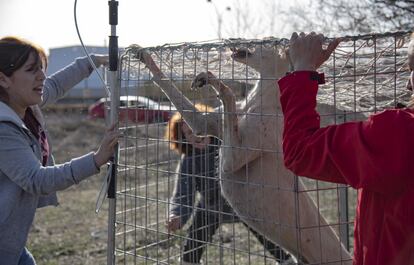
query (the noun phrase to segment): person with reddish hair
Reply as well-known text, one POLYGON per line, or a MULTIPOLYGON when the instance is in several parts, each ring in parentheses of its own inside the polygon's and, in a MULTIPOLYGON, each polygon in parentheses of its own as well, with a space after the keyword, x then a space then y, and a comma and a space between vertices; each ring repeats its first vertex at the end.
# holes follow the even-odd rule
MULTIPOLYGON (((89 153, 63 164, 55 165, 51 152, 51 148, 40 107, 56 101, 59 97, 63 96, 65 92, 92 72, 92 68, 86 58, 80 58, 70 65, 50 77, 46 78, 45 71, 47 60, 44 50, 37 45, 17 37, 5 37, 0 39, 0 213, 0 265, 36 265, 34 258, 25 246, 27 239, 37 208, 52 205, 58 205, 56 191, 65 189, 99 172, 99 168, 103 165, 112 157, 119 135, 114 125, 107 130, 97 151, 89 153)), ((107 60, 104 56, 92 56, 95 63, 102 66, 107 60)))
MULTIPOLYGON (((354 229, 354 265, 391 265, 414 264, 414 210, 412 206, 414 199, 414 166, 412 154, 414 143, 414 108, 390 109, 371 115, 367 120, 320 127, 320 117, 316 110, 316 97, 319 84, 324 82, 322 75, 315 71, 331 56, 341 39, 332 40, 325 49, 323 45, 325 40, 323 34, 292 33, 288 52, 294 71, 278 81, 281 93, 280 98, 284 115, 283 148, 285 166, 297 175, 319 180, 349 185, 358 190, 358 197, 354 229)), ((410 41, 408 52, 411 75, 409 88, 413 85, 414 53, 414 40, 410 41)))
MULTIPOLYGON (((181 160, 177 170, 177 177, 166 224, 167 229, 169 233, 173 232, 183 227, 193 214, 191 226, 189 227, 183 253, 182 264, 200 264, 201 259, 207 243, 212 241, 212 238, 221 223, 228 223, 241 222, 225 198, 222 196, 218 176, 218 159, 219 141, 213 137, 201 137, 194 134, 178 112, 172 116, 167 125, 165 137, 170 143, 170 149, 175 151, 181 155, 181 160), (200 199, 196 202, 196 193, 201 194, 200 199)), ((290 255, 254 230, 248 227, 249 230, 270 253, 282 264, 293 264, 290 255)), ((210 112, 214 111, 212 108, 202 104, 196 104, 195 107, 202 112, 210 112)))

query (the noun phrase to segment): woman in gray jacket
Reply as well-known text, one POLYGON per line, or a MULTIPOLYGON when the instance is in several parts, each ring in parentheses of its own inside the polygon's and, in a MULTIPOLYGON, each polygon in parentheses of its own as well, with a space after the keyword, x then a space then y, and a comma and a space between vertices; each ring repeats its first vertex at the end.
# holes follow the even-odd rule
MULTIPOLYGON (((73 63, 47 79, 44 72, 47 62, 45 52, 35 44, 15 37, 0 38, 0 213, 0 265, 31 265, 36 264, 29 251, 25 247, 29 231, 33 221, 36 209, 45 206, 58 204, 56 195, 56 191, 61 190, 78 183, 84 179, 99 172, 99 168, 108 161, 113 154, 119 135, 113 126, 107 130, 97 151, 89 153, 63 164, 55 165, 51 153, 51 148, 44 125, 44 120, 39 108, 55 101, 69 89, 86 77, 90 75, 92 69, 87 59, 78 59, 73 63)), ((104 57, 98 56, 91 57, 98 66, 108 60, 104 57)))

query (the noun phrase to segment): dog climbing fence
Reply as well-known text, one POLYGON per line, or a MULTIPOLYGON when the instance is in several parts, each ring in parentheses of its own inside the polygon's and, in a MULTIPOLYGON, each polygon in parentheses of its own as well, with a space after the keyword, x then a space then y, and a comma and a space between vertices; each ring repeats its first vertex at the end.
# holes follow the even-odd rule
MULTIPOLYGON (((216 92, 208 86, 198 89, 191 89, 192 82, 199 73, 209 71, 231 88, 242 106, 254 98, 257 109, 236 113, 251 120, 258 119, 280 123, 282 116, 279 109, 273 113, 264 110, 268 98, 252 96, 250 91, 273 88, 263 84, 264 78, 272 82, 277 90, 276 81, 280 76, 269 77, 260 74, 258 68, 242 62, 241 55, 248 61, 251 56, 258 55, 260 68, 268 67, 264 51, 272 50, 282 52, 289 42, 283 39, 271 39, 255 40, 233 39, 217 42, 173 44, 143 49, 132 44, 120 58, 120 93, 129 99, 121 103, 119 108, 120 126, 124 136, 120 143, 117 171, 116 200, 114 250, 115 264, 185 264, 189 262, 207 264, 277 264, 278 260, 287 264, 295 264, 305 260, 308 264, 349 264, 349 256, 341 254, 329 263, 309 261, 309 251, 314 256, 323 257, 323 231, 329 227, 338 235, 338 252, 342 245, 352 253, 353 249, 352 231, 357 192, 350 187, 310 180, 289 174, 295 185, 287 186, 254 181, 258 174, 277 179, 281 167, 271 167, 275 172, 267 172, 269 161, 260 157, 267 153, 272 153, 276 159, 281 159, 281 149, 263 148, 231 146, 240 152, 259 151, 257 163, 250 162, 240 165, 244 176, 226 187, 237 189, 243 186, 246 207, 260 213, 256 216, 239 210, 239 205, 230 198, 228 203, 235 208, 231 211, 221 195, 218 179, 221 175, 218 161, 224 158, 216 152, 213 158, 215 174, 189 174, 185 176, 191 196, 184 200, 173 200, 181 156, 170 148, 171 140, 164 137, 169 125, 166 121, 178 110, 191 112, 195 110, 181 110, 186 97, 191 104, 201 103, 211 106, 219 116, 226 115, 216 92), (176 88, 181 92, 182 100, 173 104, 152 78, 152 74, 142 61, 144 49, 164 74, 164 90, 176 88), (188 220, 180 230, 168 231, 166 227, 173 209, 180 209, 178 214, 188 214, 188 220), (316 210, 321 213, 317 222, 306 223, 306 210, 301 204, 301 195, 312 198, 316 210), (308 251, 300 239, 307 229, 316 229, 318 237, 313 243, 321 245, 308 251), (293 208, 284 206, 283 192, 291 194, 295 203, 293 208), (272 223, 272 228, 282 232, 269 236, 263 223, 272 223), (274 212, 261 212, 261 204, 266 204, 278 209, 274 212), (217 192, 197 193, 197 180, 203 189, 218 189, 217 192), (294 230, 292 238, 284 239, 282 230, 294 230), (294 258, 288 259, 277 246, 289 251, 294 258), (268 200, 271 194, 281 194, 280 201, 268 200), (251 197, 259 190, 263 189, 260 197, 251 197), (285 248, 286 240, 290 240, 289 249, 285 248), (140 96, 145 102, 138 102, 136 96, 140 96), (255 165, 260 170, 250 171, 255 165), (268 244, 272 238, 275 244, 268 244), (294 222, 284 222, 285 218, 294 222), (205 198, 214 195, 218 198, 205 198)), ((326 74, 326 84, 321 86, 318 95, 318 107, 323 125, 334 124, 363 119, 376 112, 406 105, 411 93, 405 86, 409 76, 406 60, 409 34, 404 32, 387 34, 352 36, 345 37, 330 59, 319 69, 326 74)), ((209 144, 218 148, 222 143, 221 135, 209 144)), ((254 138, 264 138, 259 129, 254 133, 246 136, 254 138)), ((276 132, 270 132, 277 140, 280 135, 276 132)), ((205 114, 196 118, 208 117, 207 110, 205 114)))

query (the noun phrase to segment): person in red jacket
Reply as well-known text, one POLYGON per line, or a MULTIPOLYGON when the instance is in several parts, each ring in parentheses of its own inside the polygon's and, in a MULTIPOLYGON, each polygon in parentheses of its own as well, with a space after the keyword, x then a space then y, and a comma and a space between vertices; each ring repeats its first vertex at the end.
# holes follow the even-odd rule
MULTIPOLYGON (((332 41, 325 50, 322 45, 325 36, 309 33, 292 34, 288 55, 295 71, 278 80, 281 94, 280 98, 284 115, 283 150, 285 166, 296 174, 318 180, 347 184, 358 190, 358 196, 354 232, 354 265, 389 265, 414 264, 414 157, 412 153, 414 146, 414 110, 409 108, 386 110, 371 116, 363 122, 352 122, 320 128, 320 115, 316 111, 316 97, 321 75, 316 72, 319 66, 326 61, 339 43, 339 38, 332 41)), ((409 58, 410 70, 414 68, 414 44, 412 40, 409 46, 409 58)), ((413 74, 411 74, 411 85, 413 81, 413 74)))

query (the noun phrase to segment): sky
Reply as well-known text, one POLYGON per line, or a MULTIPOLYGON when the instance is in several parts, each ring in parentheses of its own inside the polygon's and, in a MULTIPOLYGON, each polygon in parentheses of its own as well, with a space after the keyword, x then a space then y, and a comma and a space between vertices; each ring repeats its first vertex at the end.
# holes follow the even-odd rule
MULTIPOLYGON (((131 44, 138 44, 144 47, 161 45, 167 43, 205 41, 217 39, 217 13, 222 14, 224 24, 228 15, 225 7, 231 4, 231 0, 215 0, 214 5, 204 0, 118 0, 119 6, 119 13, 117 31, 119 46, 125 47, 131 44)), ((76 30, 74 16, 74 0, 0 0, 0 36, 16 35, 37 43, 45 49, 75 45, 81 45, 76 30)), ((104 46, 108 41, 108 35, 110 35, 110 28, 108 20, 108 0, 77 0, 77 17, 78 25, 82 39, 85 45, 93 45, 104 46)), ((263 0, 255 0, 256 4, 263 0)))

